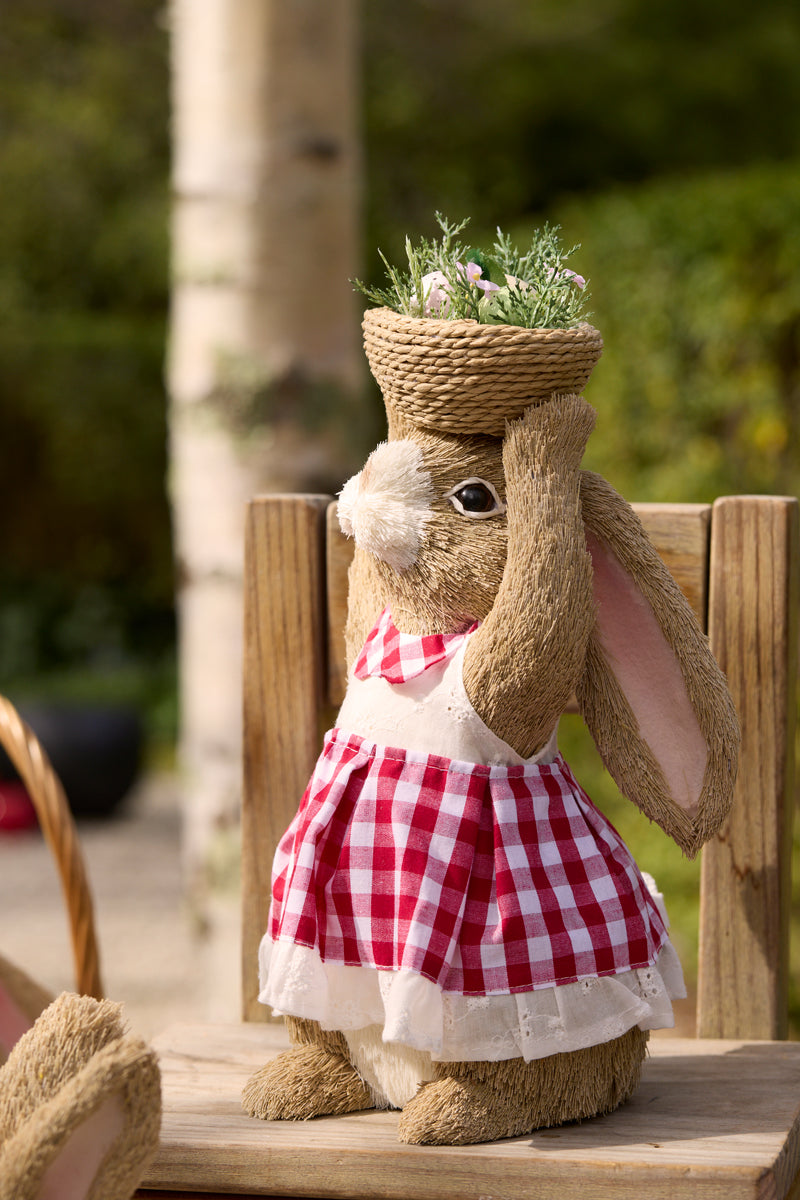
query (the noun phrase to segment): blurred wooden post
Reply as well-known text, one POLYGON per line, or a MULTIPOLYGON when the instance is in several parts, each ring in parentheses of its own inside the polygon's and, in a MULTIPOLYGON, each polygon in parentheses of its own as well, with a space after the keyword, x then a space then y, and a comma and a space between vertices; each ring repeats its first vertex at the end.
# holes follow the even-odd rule
POLYGON ((255 499, 248 507, 245 549, 246 571, 245 611, 244 780, 248 801, 243 811, 242 892, 243 1020, 268 1020, 269 1010, 258 1003, 256 969, 260 939, 267 926, 270 897, 270 878, 274 849, 297 808, 319 752, 319 725, 324 706, 327 669, 324 525, 329 496, 300 495, 255 499))
POLYGON ((744 732, 734 810, 722 831, 703 851, 701 883, 700 952, 698 991, 698 1032, 701 1037, 778 1039, 787 1037, 790 858, 794 801, 794 736, 797 696, 798 548, 798 504, 795 498, 742 496, 719 499, 713 507, 710 555, 709 634, 712 648, 727 677, 744 732))
POLYGON ((179 582, 181 755, 187 790, 186 859, 202 883, 205 858, 215 830, 236 825, 240 798, 241 745, 242 555, 245 504, 256 492, 336 489, 363 456, 357 433, 363 369, 357 305, 349 279, 358 273, 360 158, 357 124, 356 0, 175 0, 171 4, 174 151, 173 276, 169 364, 171 483, 179 582))

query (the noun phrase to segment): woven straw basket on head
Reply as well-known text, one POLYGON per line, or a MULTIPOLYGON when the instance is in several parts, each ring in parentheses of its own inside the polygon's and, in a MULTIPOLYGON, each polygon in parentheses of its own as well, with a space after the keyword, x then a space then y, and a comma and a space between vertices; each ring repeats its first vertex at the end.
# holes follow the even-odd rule
POLYGON ((390 418, 395 414, 423 427, 453 433, 504 436, 506 421, 518 417, 530 405, 547 400, 553 393, 581 393, 602 351, 601 333, 586 323, 571 329, 530 329, 504 325, 485 325, 472 320, 451 321, 403 316, 385 307, 366 311, 363 323, 365 349, 371 370, 380 387, 390 418))

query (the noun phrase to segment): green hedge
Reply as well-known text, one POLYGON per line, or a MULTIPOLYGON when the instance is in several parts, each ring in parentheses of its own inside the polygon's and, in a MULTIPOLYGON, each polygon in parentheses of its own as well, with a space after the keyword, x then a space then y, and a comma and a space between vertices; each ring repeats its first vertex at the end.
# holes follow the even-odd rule
POLYGON ((591 282, 593 319, 602 332, 607 346, 586 393, 600 414, 588 461, 636 499, 706 501, 726 492, 772 492, 796 494, 800 488, 800 200, 800 163, 666 180, 563 205, 558 214, 567 240, 582 242, 574 261, 591 282))
POLYGON ((139 702, 152 716, 159 741, 174 734, 173 573, 166 488, 167 454, 163 367, 168 291, 168 50, 160 0, 123 0, 105 7, 68 0, 9 0, 0 32, 0 178, 0 511, 0 691, 122 698, 139 702))

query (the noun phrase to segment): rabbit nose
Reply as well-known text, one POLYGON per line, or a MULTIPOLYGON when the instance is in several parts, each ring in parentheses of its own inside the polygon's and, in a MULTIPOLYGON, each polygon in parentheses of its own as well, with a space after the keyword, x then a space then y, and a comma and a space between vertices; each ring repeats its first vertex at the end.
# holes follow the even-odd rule
POLYGON ((356 544, 399 572, 406 570, 415 562, 419 551, 424 528, 430 518, 433 489, 430 474, 424 469, 422 451, 414 442, 404 439, 393 442, 382 443, 370 456, 363 470, 346 484, 339 496, 339 521, 344 533, 355 538, 356 544))

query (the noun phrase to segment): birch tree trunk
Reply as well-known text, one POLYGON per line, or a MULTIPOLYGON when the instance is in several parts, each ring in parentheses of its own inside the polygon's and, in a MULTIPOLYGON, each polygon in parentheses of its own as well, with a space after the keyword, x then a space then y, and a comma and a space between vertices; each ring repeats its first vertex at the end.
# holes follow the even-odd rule
POLYGON ((170 394, 171 491, 179 585, 180 754, 187 798, 185 847, 188 868, 201 879, 216 830, 236 826, 240 796, 242 547, 244 502, 258 492, 336 489, 361 458, 365 446, 348 446, 364 406, 358 310, 349 280, 357 273, 360 169, 356 120, 356 0, 171 0, 174 141, 173 278, 168 382, 170 394))

